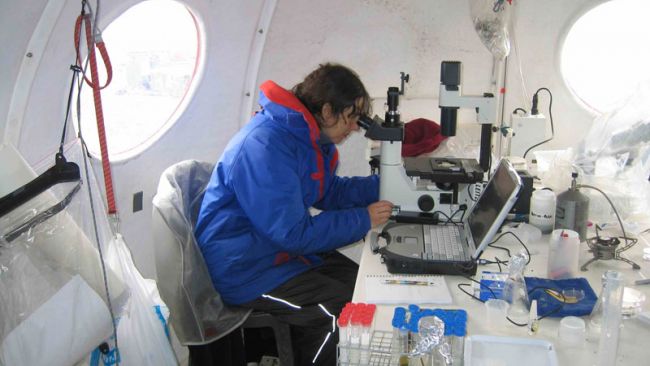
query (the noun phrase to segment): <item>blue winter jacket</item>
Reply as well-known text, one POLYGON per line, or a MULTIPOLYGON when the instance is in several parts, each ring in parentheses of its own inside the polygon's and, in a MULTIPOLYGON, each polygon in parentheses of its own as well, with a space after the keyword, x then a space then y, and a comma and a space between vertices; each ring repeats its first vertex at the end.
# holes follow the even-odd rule
POLYGON ((227 304, 240 304, 253 300, 299 274, 321 264, 321 259, 316 255, 362 239, 371 227, 367 206, 379 199, 379 185, 377 176, 344 178, 335 176, 338 160, 338 153, 334 144, 325 141, 312 115, 293 94, 270 80, 261 85, 260 102, 262 110, 232 139, 215 167, 206 191, 195 230, 195 234, 215 287, 227 304), (315 216, 310 216, 310 206, 323 211, 315 216))

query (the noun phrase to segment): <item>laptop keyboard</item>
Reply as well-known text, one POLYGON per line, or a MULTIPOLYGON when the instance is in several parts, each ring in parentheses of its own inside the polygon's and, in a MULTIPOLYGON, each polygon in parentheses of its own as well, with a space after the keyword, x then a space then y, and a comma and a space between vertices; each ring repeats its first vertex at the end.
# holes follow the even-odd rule
POLYGON ((423 228, 425 251, 424 255, 425 259, 434 260, 458 261, 465 260, 468 258, 466 249, 461 240, 459 227, 455 225, 424 225, 423 228))

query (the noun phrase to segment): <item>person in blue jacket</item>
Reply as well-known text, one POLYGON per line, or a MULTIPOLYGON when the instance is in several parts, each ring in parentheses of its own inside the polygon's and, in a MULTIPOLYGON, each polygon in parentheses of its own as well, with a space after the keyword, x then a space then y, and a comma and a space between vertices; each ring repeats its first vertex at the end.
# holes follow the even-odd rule
POLYGON ((339 64, 322 64, 291 90, 286 90, 272 81, 262 83, 259 101, 261 109, 230 141, 215 167, 205 193, 195 230, 195 234, 215 287, 226 303, 264 311, 291 325, 296 364, 335 364, 337 338, 333 318, 339 314, 345 303, 351 301, 358 265, 335 250, 362 239, 372 227, 385 223, 391 215, 392 203, 379 200, 379 181, 377 176, 359 177, 340 177, 336 175, 338 153, 335 145, 344 141, 350 133, 360 130, 357 124, 360 115, 369 113, 369 95, 355 72, 339 64), (312 206, 321 212, 312 214, 312 206))

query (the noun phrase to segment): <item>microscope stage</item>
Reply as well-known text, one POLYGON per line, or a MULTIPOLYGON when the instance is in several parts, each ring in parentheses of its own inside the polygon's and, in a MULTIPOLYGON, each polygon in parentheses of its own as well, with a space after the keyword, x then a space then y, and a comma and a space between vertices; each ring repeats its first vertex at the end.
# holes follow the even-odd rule
POLYGON ((410 157, 404 159, 404 164, 407 176, 416 176, 422 179, 427 179, 439 183, 475 183, 483 180, 483 171, 478 162, 474 159, 448 158, 410 157))

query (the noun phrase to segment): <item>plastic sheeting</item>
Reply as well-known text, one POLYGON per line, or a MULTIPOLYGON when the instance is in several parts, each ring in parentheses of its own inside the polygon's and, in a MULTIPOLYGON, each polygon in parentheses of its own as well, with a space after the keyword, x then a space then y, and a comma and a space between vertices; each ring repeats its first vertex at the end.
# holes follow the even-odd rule
MULTIPOLYGON (((650 98, 650 82, 641 85, 628 99, 617 108, 596 118, 586 137, 577 148, 558 151, 543 151, 535 152, 538 164, 539 175, 543 182, 559 194, 570 186, 571 172, 575 171, 579 173, 578 182, 596 187, 604 191, 613 202, 626 227, 626 231, 637 234, 650 226, 650 132, 650 106, 647 102, 650 98)), ((589 220, 600 224, 613 223, 618 226, 613 210, 601 193, 588 189, 580 190, 589 196, 590 200, 589 220)))
POLYGON ((212 172, 213 164, 191 160, 187 160, 176 164, 165 170, 161 177, 156 195, 153 199, 153 226, 158 283, 162 297, 171 310, 170 321, 180 342, 185 345, 202 344, 215 340, 229 333, 243 322, 250 313, 249 309, 225 306, 213 286, 206 266, 193 234, 194 226, 202 200, 204 191, 212 172))
MULTIPOLYGON (((163 327, 163 321, 155 311, 165 307, 157 296, 157 290, 150 280, 148 288, 131 260, 128 248, 110 229, 100 190, 91 169, 87 180, 79 144, 76 140, 68 146, 65 152, 66 158, 80 165, 83 183, 75 196, 68 197, 78 183, 58 184, 0 218, 0 236, 5 237, 27 222, 33 222, 18 235, 11 235, 9 240, 0 241, 0 365, 73 365, 88 356, 103 343, 114 333, 109 307, 117 322, 120 365, 173 365, 177 363, 163 327), (64 210, 42 219, 44 213, 54 206, 62 202, 69 198, 64 210), (102 254, 106 273, 102 267, 102 254), (88 187, 92 193, 92 205, 88 187)), ((55 162, 47 159, 35 171, 44 171, 55 162)), ((35 177, 35 173, 23 162, 20 168, 35 177)), ((20 161, 20 155, 15 155, 8 160, 20 161)), ((0 150, 2 155, 12 155, 10 151, 0 150)))

